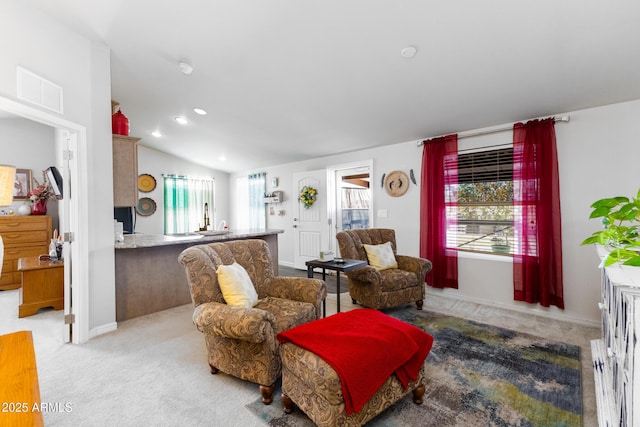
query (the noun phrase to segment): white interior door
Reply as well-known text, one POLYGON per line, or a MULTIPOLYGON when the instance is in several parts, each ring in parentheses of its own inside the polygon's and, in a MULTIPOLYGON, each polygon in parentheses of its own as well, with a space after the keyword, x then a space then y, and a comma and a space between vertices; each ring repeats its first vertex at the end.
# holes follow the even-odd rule
POLYGON ((72 320, 73 315, 72 302, 72 272, 73 265, 72 250, 72 246, 69 240, 70 233, 73 229, 71 214, 71 201, 72 197, 71 184, 72 170, 77 161, 72 160, 74 157, 72 153, 77 152, 77 141, 76 134, 66 130, 56 129, 56 143, 58 156, 56 163, 61 166, 61 174, 63 178, 63 198, 58 202, 59 210, 59 225, 61 234, 63 238, 64 280, 64 313, 65 317, 64 336, 64 342, 72 342, 72 320))
POLYGON ((327 214, 327 170, 319 170, 310 172, 294 173, 293 178, 294 187, 293 192, 296 199, 305 185, 317 190, 316 202, 306 209, 301 202, 296 200, 294 210, 293 220, 294 244, 294 267, 300 269, 306 269, 305 262, 319 257, 319 251, 330 249, 329 242, 330 226, 327 214))

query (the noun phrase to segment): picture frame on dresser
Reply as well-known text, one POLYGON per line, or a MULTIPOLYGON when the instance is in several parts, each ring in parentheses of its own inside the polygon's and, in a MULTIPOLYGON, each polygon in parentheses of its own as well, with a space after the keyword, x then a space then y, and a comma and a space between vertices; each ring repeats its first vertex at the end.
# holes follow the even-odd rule
POLYGON ((14 187, 13 196, 14 200, 29 200, 29 192, 31 191, 32 179, 32 173, 31 169, 16 169, 14 187))

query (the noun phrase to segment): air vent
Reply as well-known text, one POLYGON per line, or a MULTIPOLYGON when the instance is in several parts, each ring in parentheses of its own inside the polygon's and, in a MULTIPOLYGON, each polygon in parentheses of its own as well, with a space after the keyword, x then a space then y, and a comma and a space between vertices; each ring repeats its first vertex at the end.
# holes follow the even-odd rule
POLYGON ((36 105, 61 114, 63 113, 63 91, 61 87, 19 66, 17 68, 17 98, 36 105))

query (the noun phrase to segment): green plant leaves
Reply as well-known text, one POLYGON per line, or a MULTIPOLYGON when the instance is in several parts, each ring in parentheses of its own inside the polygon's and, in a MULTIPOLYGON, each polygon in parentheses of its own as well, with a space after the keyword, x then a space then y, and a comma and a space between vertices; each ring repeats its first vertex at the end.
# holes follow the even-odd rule
POLYGON ((629 203, 629 198, 622 196, 617 196, 619 197, 607 198, 601 199, 595 202, 590 206, 593 208, 599 208, 604 207, 613 208, 617 206, 622 203, 629 203))
POLYGON ((591 206, 593 210, 590 215, 589 219, 602 218, 603 230, 597 231, 583 241, 580 245, 599 244, 608 248, 612 251, 604 258, 601 265, 608 266, 617 263, 632 266, 640 266, 640 241, 638 228, 640 224, 640 188, 636 198, 632 199, 622 196, 601 199, 595 202, 591 206))
POLYGON ((637 255, 632 258, 629 259, 622 264, 624 265, 640 267, 640 255, 637 255))

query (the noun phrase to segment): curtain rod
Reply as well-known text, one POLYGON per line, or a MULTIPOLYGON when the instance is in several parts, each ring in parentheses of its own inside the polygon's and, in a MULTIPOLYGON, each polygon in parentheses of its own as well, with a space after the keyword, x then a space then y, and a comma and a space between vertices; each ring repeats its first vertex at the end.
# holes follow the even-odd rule
POLYGON ((160 175, 168 178, 185 179, 203 180, 206 181, 215 181, 215 178, 207 177, 194 177, 185 175, 169 174, 164 174, 164 173, 160 175))
MULTIPOLYGON (((515 123, 511 123, 513 124, 502 125, 490 128, 486 128, 482 129, 459 132, 458 135, 458 139, 484 135, 496 133, 509 130, 512 130, 515 123)), ((553 116, 554 122, 569 122, 570 119, 570 115, 553 116)), ((417 146, 419 147, 425 144, 424 143, 436 138, 438 138, 447 135, 442 135, 440 136, 432 137, 421 141, 417 141, 417 146)))

